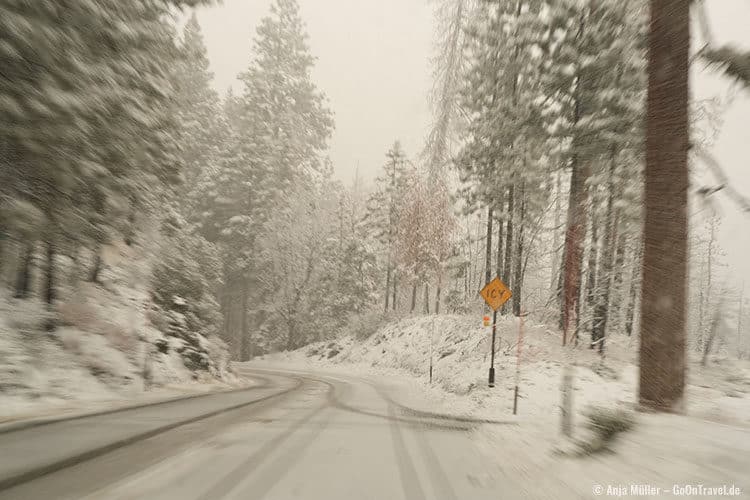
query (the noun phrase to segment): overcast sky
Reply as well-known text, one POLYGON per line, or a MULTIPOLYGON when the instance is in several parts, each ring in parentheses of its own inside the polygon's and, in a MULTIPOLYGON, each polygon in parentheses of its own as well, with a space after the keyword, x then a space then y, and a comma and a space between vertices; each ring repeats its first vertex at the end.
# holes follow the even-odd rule
MULTIPOLYGON (((395 139, 400 139, 409 155, 414 156, 420 151, 431 119, 427 96, 431 86, 430 59, 433 53, 433 0, 299 0, 310 38, 309 42, 313 53, 318 59, 313 75, 315 82, 327 95, 336 120, 336 129, 331 144, 330 155, 338 176, 346 181, 352 180, 358 165, 361 177, 372 179, 383 162, 384 154, 395 139)), ((199 9, 198 16, 203 29, 217 88, 222 94, 230 86, 237 86, 236 76, 247 67, 251 56, 251 41, 260 20, 268 11, 272 0, 224 0, 222 5, 199 9)), ((750 172, 746 171, 750 133, 747 123, 750 112, 750 92, 735 90, 736 97, 723 116, 723 125, 714 150, 736 188, 750 196, 750 172)), ((733 287, 747 281, 750 296, 750 214, 741 214, 734 205, 719 197, 719 209, 723 219, 720 234, 720 244, 726 253, 727 271, 733 287)), ((717 43, 731 43, 750 48, 747 21, 750 17, 750 0, 709 0, 709 17, 717 43)), ((697 67, 693 73, 693 93, 698 98, 717 96, 725 98, 733 86, 725 80, 697 67)))
MULTIPOLYGON (((432 39, 432 8, 428 0, 299 0, 303 17, 307 25, 311 50, 317 61, 313 74, 314 81, 327 95, 335 115, 336 127, 331 144, 330 155, 338 176, 347 181, 352 180, 358 163, 363 178, 372 178, 385 160, 385 154, 396 138, 400 139, 408 154, 413 155, 421 149, 430 114, 426 96, 431 84, 429 69, 432 39)), ((271 0, 224 0, 223 5, 201 9, 197 15, 203 29, 217 88, 223 92, 231 85, 237 85, 236 76, 248 66, 251 54, 251 39, 261 18, 268 13, 271 0)))

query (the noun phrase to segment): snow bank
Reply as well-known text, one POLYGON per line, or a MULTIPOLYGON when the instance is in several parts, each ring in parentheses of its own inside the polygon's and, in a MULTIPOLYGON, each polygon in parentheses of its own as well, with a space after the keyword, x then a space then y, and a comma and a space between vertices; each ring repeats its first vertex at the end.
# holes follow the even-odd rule
MULTIPOLYGON (((519 320, 505 317, 499 322, 496 387, 488 388, 490 329, 480 326, 477 316, 410 317, 392 322, 364 341, 354 340, 355 336, 313 345, 296 351, 267 356, 258 361, 307 369, 321 369, 331 373, 358 374, 388 386, 394 399, 408 406, 438 412, 469 415, 516 424, 480 426, 474 435, 477 445, 494 469, 495 480, 507 481, 510 490, 519 489, 529 499, 568 498, 590 498, 597 485, 650 484, 665 487, 675 484, 738 485, 744 493, 750 490, 746 456, 750 456, 750 366, 747 362, 713 357, 706 367, 701 367, 698 353, 690 359, 687 393, 687 416, 637 413, 634 428, 620 436, 610 445, 615 452, 579 457, 580 445, 560 437, 560 384, 565 357, 559 332, 526 320, 520 360, 518 415, 512 415, 519 320), (430 386, 428 375, 432 351, 434 383, 430 386)), ((574 439, 590 440, 585 414, 594 407, 633 409, 637 392, 636 339, 625 337, 609 337, 605 359, 583 345, 575 350, 574 439)))
MULTIPOLYGON (((511 415, 518 357, 519 321, 515 316, 498 319, 496 358, 496 386, 489 389, 487 382, 490 359, 491 328, 481 326, 481 319, 474 316, 440 315, 412 317, 391 322, 364 341, 354 340, 354 335, 332 342, 315 344, 291 353, 283 353, 267 356, 266 360, 300 362, 325 367, 340 363, 361 373, 381 373, 412 381, 423 393, 428 387, 431 356, 433 368, 432 396, 454 409, 496 417, 507 417, 556 435, 559 428, 560 387, 566 352, 562 347, 560 333, 529 319, 524 321, 518 375, 519 391, 518 416, 511 415), (434 388, 445 394, 437 397, 434 388)), ((582 431, 587 411, 595 407, 634 407, 638 386, 637 340, 631 337, 615 336, 608 339, 605 358, 582 343, 573 352, 575 379, 574 402, 578 431, 582 431)), ((687 389, 687 415, 716 422, 750 425, 750 364, 735 360, 712 358, 707 367, 701 367, 697 356, 690 361, 689 385, 687 389)))

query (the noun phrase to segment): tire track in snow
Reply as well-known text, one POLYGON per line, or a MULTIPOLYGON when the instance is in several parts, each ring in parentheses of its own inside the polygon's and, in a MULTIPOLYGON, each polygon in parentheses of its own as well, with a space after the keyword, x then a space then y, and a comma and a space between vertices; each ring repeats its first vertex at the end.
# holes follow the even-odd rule
MULTIPOLYGON (((278 435, 269 441, 200 496, 199 500, 212 500, 225 497, 234 491, 248 476, 252 474, 276 451, 300 429, 311 420, 330 406, 331 397, 334 389, 332 384, 316 379, 308 379, 306 380, 324 384, 326 388, 325 403, 318 406, 285 429, 278 435)), ((311 432, 296 444, 274 459, 266 468, 270 469, 252 484, 253 498, 262 498, 288 472, 292 465, 301 458, 303 450, 307 448, 320 433, 326 428, 330 420, 324 420, 320 429, 316 433, 311 432)))
POLYGON ((426 498, 417 474, 416 469, 410 456, 404 440, 403 434, 397 422, 393 405, 388 403, 389 424, 395 453, 398 466, 399 475, 405 499, 410 500, 425 500, 426 498))

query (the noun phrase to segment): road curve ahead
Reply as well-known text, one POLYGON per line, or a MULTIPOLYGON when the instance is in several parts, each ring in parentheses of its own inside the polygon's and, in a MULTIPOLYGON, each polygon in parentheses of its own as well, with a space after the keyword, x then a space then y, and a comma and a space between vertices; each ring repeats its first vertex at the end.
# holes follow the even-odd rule
POLYGON ((237 499, 409 499, 504 499, 502 485, 495 482, 471 438, 471 431, 482 422, 466 418, 417 411, 394 402, 383 388, 355 378, 317 374, 243 368, 245 372, 263 382, 256 388, 58 422, 0 433, 0 499, 237 499))

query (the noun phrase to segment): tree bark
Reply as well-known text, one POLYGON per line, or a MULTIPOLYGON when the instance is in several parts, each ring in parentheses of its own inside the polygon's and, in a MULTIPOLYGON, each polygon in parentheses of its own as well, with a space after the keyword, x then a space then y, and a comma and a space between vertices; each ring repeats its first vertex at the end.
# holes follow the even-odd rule
POLYGON ((127 246, 131 246, 133 245, 136 232, 135 223, 136 225, 136 218, 138 203, 138 199, 135 194, 131 194, 129 198, 129 208, 127 220, 128 222, 124 237, 124 241, 127 246))
POLYGON ((559 233, 558 228, 561 222, 561 199, 562 195, 561 176, 560 172, 556 172, 556 191, 554 215, 554 225, 553 236, 552 257, 550 283, 550 291, 554 290, 558 297, 560 297, 561 279, 561 274, 559 270, 560 262, 560 258, 558 254, 559 240, 559 233))
POLYGON ((385 305, 384 309, 386 313, 389 309, 389 305, 390 307, 389 301, 391 292, 390 288, 391 282, 391 274, 392 274, 391 270, 390 259, 387 265, 386 283, 385 290, 385 305))
POLYGON ((98 245, 95 251, 94 262, 88 277, 88 282, 99 283, 99 275, 101 268, 102 261, 101 252, 102 250, 101 245, 98 245))
POLYGON ((645 205, 643 275, 641 300, 639 402, 642 407, 660 411, 683 411, 685 379, 686 316, 687 245, 688 157, 689 140, 688 117, 688 78, 690 37, 689 2, 682 0, 650 0, 651 17, 650 21, 646 133, 645 205))
POLYGON ((250 358, 250 334, 247 314, 248 306, 248 299, 249 291, 248 278, 245 276, 242 277, 241 304, 241 328, 240 351, 240 361, 248 361, 250 358))
POLYGON ((524 200, 525 189, 523 181, 519 187, 519 193, 517 206, 516 231, 516 237, 515 254, 513 257, 514 273, 513 280, 514 286, 512 300, 513 314, 520 317, 521 311, 521 305, 523 282, 523 228, 525 212, 525 198, 524 200))
POLYGON ((14 297, 24 299, 28 297, 31 283, 31 266, 33 258, 34 248, 34 243, 27 243, 24 250, 24 254, 18 267, 16 280, 14 297))
POLYGON ((608 310, 613 269, 617 224, 617 215, 614 208, 614 193, 615 185, 614 181, 615 171, 615 152, 613 149, 611 157, 608 192, 609 190, 605 220, 605 232, 603 242, 603 253, 600 267, 598 289, 593 317, 594 319, 592 331, 592 348, 597 346, 600 354, 604 354, 604 345, 609 312, 608 310))
POLYGON ((492 248, 493 226, 493 207, 489 206, 487 214, 485 254, 485 283, 489 283, 492 279, 492 248))
POLYGON ((46 243, 46 264, 47 264, 45 280, 45 289, 44 298, 46 303, 50 306, 53 304, 56 297, 55 290, 55 248, 50 234, 49 239, 46 243))
MULTIPOLYGON (((571 176, 570 202, 568 216, 568 223, 565 238, 565 256, 563 280, 563 309, 562 313, 563 337, 563 346, 567 343, 570 328, 574 313, 578 322, 579 313, 581 284, 581 274, 583 251, 583 243, 586 232, 586 208, 587 197, 586 182, 590 174, 588 166, 574 159, 571 176)), ((578 337, 574 332, 573 337, 578 337)))
POLYGON ((624 281, 623 277, 625 269, 626 235, 625 231, 619 231, 616 253, 615 254, 614 271, 612 287, 612 292, 610 296, 609 311, 610 319, 616 318, 617 322, 615 331, 621 331, 623 325, 622 321, 623 315, 623 310, 626 304, 626 300, 624 290, 624 281))
POLYGON ((397 307, 396 301, 397 297, 397 282, 395 269, 392 274, 392 309, 395 311, 397 307))
POLYGON ((429 285, 426 281, 424 287, 424 300, 425 314, 429 314, 430 312, 429 299, 429 285))
MULTIPOLYGON (((565 250, 562 321, 563 327, 563 345, 565 345, 570 328, 573 314, 575 314, 576 327, 573 336, 577 344, 578 336, 578 326, 580 319, 580 302, 582 271, 583 245, 585 241, 587 224, 587 201, 588 197, 587 182, 590 175, 589 158, 581 158, 579 151, 584 140, 577 131, 572 138, 571 176, 567 226, 565 238, 565 250)), ((576 127, 585 112, 583 95, 586 82, 582 70, 579 66, 576 76, 576 82, 573 94, 574 101, 572 123, 576 127)), ((583 37, 585 26, 585 14, 580 17, 578 37, 583 37)))
MULTIPOLYGON (((585 298, 587 310, 591 313, 595 302, 597 283, 597 268, 599 260, 599 247, 598 220, 596 216, 596 211, 592 207, 591 220, 591 229, 588 253, 588 267, 586 275, 586 287, 585 298)), ((592 324, 594 319, 592 315, 592 324)))
POLYGON ((499 277, 503 275, 503 267, 504 253, 503 255, 504 244, 503 237, 504 221, 502 217, 504 213, 504 201, 501 197, 498 207, 500 212, 500 217, 498 217, 497 224, 498 228, 497 233, 497 243, 496 266, 496 275, 499 277))
POLYGON ((435 300, 435 304, 434 308, 435 314, 439 314, 440 312, 441 293, 442 289, 442 273, 439 269, 438 274, 438 280, 437 284, 435 300))
MULTIPOLYGON (((511 185, 509 188, 508 199, 508 217, 505 244, 505 255, 502 279, 507 286, 512 290, 512 286, 513 284, 511 278, 512 268, 512 264, 514 229, 514 208, 515 186, 511 185)), ((507 310, 506 306, 503 306, 502 311, 504 315, 507 310)))
POLYGON ((413 313, 415 309, 416 305, 417 297, 417 292, 418 286, 416 280, 413 285, 410 309, 410 313, 413 313))

